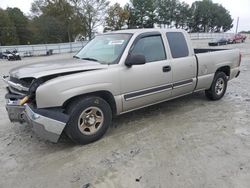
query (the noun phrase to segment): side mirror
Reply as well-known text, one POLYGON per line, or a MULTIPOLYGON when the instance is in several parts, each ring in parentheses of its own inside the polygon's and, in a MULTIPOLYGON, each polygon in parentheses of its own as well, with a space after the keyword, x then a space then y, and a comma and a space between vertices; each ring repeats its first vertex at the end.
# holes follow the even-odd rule
POLYGON ((125 62, 125 65, 129 67, 131 67, 133 65, 141 65, 146 63, 146 60, 144 55, 138 54, 129 54, 125 62))

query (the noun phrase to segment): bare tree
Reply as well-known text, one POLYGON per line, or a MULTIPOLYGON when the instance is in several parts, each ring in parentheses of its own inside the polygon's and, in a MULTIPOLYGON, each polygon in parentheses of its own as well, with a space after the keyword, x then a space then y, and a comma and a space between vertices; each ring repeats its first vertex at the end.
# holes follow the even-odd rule
POLYGON ((103 25, 105 17, 106 12, 109 5, 109 1, 105 0, 71 0, 79 17, 81 18, 81 20, 85 25, 87 31, 87 35, 90 40, 93 36, 93 34, 97 28, 99 26, 103 25))
POLYGON ((32 16, 40 16, 42 13, 42 9, 48 5, 48 1, 46 0, 34 0, 31 5, 31 10, 32 16))

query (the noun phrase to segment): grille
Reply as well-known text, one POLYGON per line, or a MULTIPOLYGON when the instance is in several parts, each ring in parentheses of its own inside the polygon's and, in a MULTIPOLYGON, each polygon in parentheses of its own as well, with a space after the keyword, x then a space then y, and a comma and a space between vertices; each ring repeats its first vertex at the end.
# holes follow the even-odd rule
POLYGON ((28 92, 24 91, 22 91, 18 90, 13 87, 10 86, 8 87, 11 94, 15 94, 24 96, 28 94, 28 92))
POLYGON ((30 78, 20 79, 10 76, 10 81, 14 82, 15 83, 20 84, 25 87, 28 87, 29 88, 33 80, 33 78, 30 78))
POLYGON ((14 84, 21 85, 22 86, 26 88, 29 88, 33 79, 34 78, 30 78, 20 79, 10 76, 9 79, 10 82, 8 88, 9 88, 9 92, 12 94, 15 94, 23 96, 28 94, 28 91, 23 90, 17 87, 16 88, 14 84), (12 82, 13 84, 11 84, 12 82))

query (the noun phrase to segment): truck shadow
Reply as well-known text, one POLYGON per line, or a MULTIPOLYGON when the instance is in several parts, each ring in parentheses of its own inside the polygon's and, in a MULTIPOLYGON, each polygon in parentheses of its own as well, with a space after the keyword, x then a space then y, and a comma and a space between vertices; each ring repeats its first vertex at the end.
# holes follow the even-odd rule
POLYGON ((202 105, 206 102, 208 101, 204 94, 204 92, 198 92, 193 94, 188 95, 168 101, 150 106, 121 115, 114 118, 112 127, 114 128, 118 128, 124 125, 128 122, 135 122, 139 121, 143 118, 147 117, 148 118, 155 117, 163 114, 167 121, 167 118, 171 118, 172 113, 185 113, 188 109, 193 109, 195 105, 202 105))

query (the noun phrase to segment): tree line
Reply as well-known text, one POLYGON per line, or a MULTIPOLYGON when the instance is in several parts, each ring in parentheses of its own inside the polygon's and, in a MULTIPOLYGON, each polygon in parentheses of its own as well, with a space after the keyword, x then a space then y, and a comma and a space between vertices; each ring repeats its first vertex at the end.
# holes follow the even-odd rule
POLYGON ((191 32, 225 32, 231 29, 233 20, 229 12, 222 5, 214 3, 210 0, 195 1, 190 7, 187 3, 176 0, 132 0, 123 7, 117 3, 111 6, 108 0, 34 0, 31 7, 31 13, 27 17, 19 8, 7 8, 6 10, 0 9, 0 45, 23 44, 52 43, 65 42, 74 41, 76 37, 82 36, 85 39, 92 39, 97 30, 103 27, 103 32, 123 29, 138 28, 151 28, 155 27, 166 28, 181 28, 191 32))

